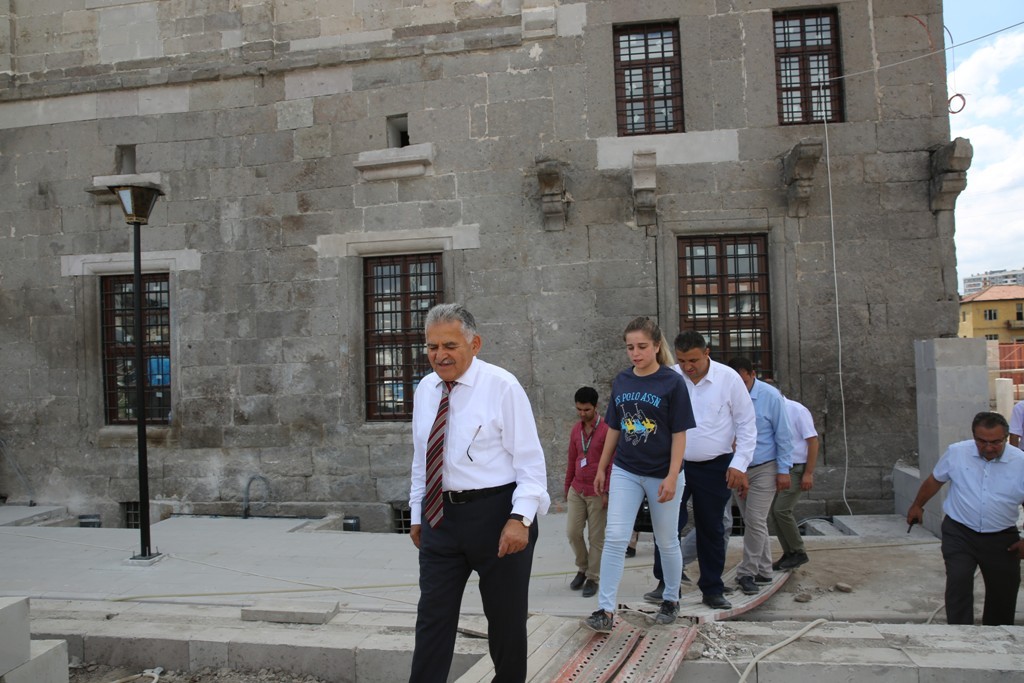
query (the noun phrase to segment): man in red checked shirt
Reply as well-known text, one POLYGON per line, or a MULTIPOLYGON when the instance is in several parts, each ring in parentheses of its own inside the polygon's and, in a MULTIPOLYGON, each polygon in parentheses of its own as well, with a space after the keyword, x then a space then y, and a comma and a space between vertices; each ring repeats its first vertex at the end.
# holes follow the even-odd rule
POLYGON ((564 487, 567 504, 567 536, 574 553, 578 572, 569 585, 572 590, 582 590, 582 597, 587 598, 595 595, 598 587, 607 516, 608 495, 599 495, 594 489, 594 480, 608 429, 607 424, 602 421, 597 409, 598 392, 590 387, 581 387, 575 394, 575 404, 580 421, 572 427, 569 443, 565 483, 564 487), (584 540, 584 528, 588 529, 587 541, 584 540))

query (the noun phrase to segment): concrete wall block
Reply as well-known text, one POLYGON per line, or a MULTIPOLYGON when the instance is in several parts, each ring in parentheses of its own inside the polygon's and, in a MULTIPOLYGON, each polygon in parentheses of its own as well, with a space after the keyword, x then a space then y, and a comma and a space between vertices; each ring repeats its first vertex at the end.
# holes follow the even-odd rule
POLYGON ((7 673, 0 676, 0 683, 67 683, 69 679, 68 660, 68 646, 64 640, 33 640, 31 644, 31 660, 7 673))
POLYGON ((252 79, 244 78, 232 80, 193 84, 190 88, 190 99, 189 106, 192 111, 215 110, 223 110, 253 106, 255 97, 254 92, 255 84, 252 79))
POLYGON ((714 121, 713 130, 728 129, 741 129, 747 126, 743 72, 745 63, 743 59, 734 58, 715 61, 711 63, 711 72, 713 96, 713 111, 714 121))
POLYGON ((246 165, 260 165, 290 162, 294 156, 293 146, 294 138, 290 131, 282 131, 277 133, 256 135, 243 138, 241 142, 242 162, 246 165))
POLYGON ((276 110, 272 107, 264 106, 262 107, 250 107, 238 109, 226 109, 216 112, 215 119, 215 127, 216 133, 208 136, 212 138, 217 136, 242 138, 243 136, 277 132, 277 121, 276 110))
POLYGON ((28 598, 16 597, 0 597, 0 636, 0 671, 4 674, 28 662, 32 656, 30 642, 29 612, 30 608, 28 598))
POLYGON ((151 667, 155 661, 170 670, 185 670, 189 664, 189 651, 187 635, 183 633, 173 635, 168 633, 163 636, 151 635, 141 635, 133 637, 124 637, 120 635, 86 635, 84 639, 85 661, 97 661, 106 663, 112 666, 121 666, 141 669, 151 667))

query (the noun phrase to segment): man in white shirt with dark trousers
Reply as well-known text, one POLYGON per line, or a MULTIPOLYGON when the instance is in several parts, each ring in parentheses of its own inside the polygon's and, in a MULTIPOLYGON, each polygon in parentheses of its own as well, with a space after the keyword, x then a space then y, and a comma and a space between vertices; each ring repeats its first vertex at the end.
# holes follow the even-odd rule
POLYGON ((429 310, 425 322, 427 355, 434 372, 423 378, 415 390, 412 426, 414 448, 410 495, 412 541, 419 549, 420 591, 410 683, 445 683, 452 661, 463 592, 471 572, 477 572, 484 611, 487 617, 489 649, 495 670, 495 683, 523 683, 527 673, 527 647, 528 587, 537 532, 536 517, 547 512, 549 504, 545 461, 530 402, 517 379, 505 370, 476 358, 482 344, 473 315, 459 304, 441 304, 429 310))
POLYGON ((723 521, 724 508, 731 502, 731 489, 744 496, 748 486, 746 470, 752 459, 757 436, 754 407, 749 392, 737 373, 727 366, 711 359, 705 338, 696 331, 679 333, 675 340, 676 367, 684 376, 697 426, 687 431, 687 441, 684 456, 684 469, 687 493, 692 499, 700 575, 698 585, 703 595, 703 604, 717 610, 730 610, 731 604, 724 596, 723 574, 726 554, 723 521))

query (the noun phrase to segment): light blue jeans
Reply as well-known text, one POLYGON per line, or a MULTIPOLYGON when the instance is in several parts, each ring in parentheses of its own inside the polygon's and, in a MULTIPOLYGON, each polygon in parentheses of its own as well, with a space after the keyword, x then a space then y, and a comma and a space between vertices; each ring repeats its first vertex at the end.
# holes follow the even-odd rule
POLYGON ((614 613, 617 605, 617 591, 624 569, 625 551, 632 533, 635 518, 645 495, 649 502, 655 541, 659 547, 666 579, 663 599, 678 602, 682 562, 678 534, 678 514, 683 485, 677 482, 674 498, 663 503, 657 502, 661 478, 641 476, 630 473, 613 464, 609 481, 609 498, 604 547, 601 560, 601 579, 598 596, 598 607, 610 613, 614 613))

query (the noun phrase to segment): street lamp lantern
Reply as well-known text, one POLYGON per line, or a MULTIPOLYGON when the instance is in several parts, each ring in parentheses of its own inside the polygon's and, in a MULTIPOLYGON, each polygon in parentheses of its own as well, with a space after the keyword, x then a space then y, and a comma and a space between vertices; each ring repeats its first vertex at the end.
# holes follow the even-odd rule
POLYGON ((141 226, 147 223, 158 197, 164 194, 157 184, 146 182, 139 182, 134 184, 108 186, 110 190, 118 197, 127 222, 134 227, 134 249, 133 288, 134 320, 133 330, 135 345, 134 373, 136 389, 135 416, 137 421, 139 496, 139 519, 141 551, 133 560, 152 560, 160 554, 151 551, 150 532, 147 442, 146 433, 145 388, 148 378, 144 361, 142 307, 141 226))
POLYGON ((119 199, 127 223, 144 225, 148 224, 148 219, 154 207, 159 196, 163 195, 162 189, 151 183, 142 183, 134 185, 116 186, 109 188, 119 199))

